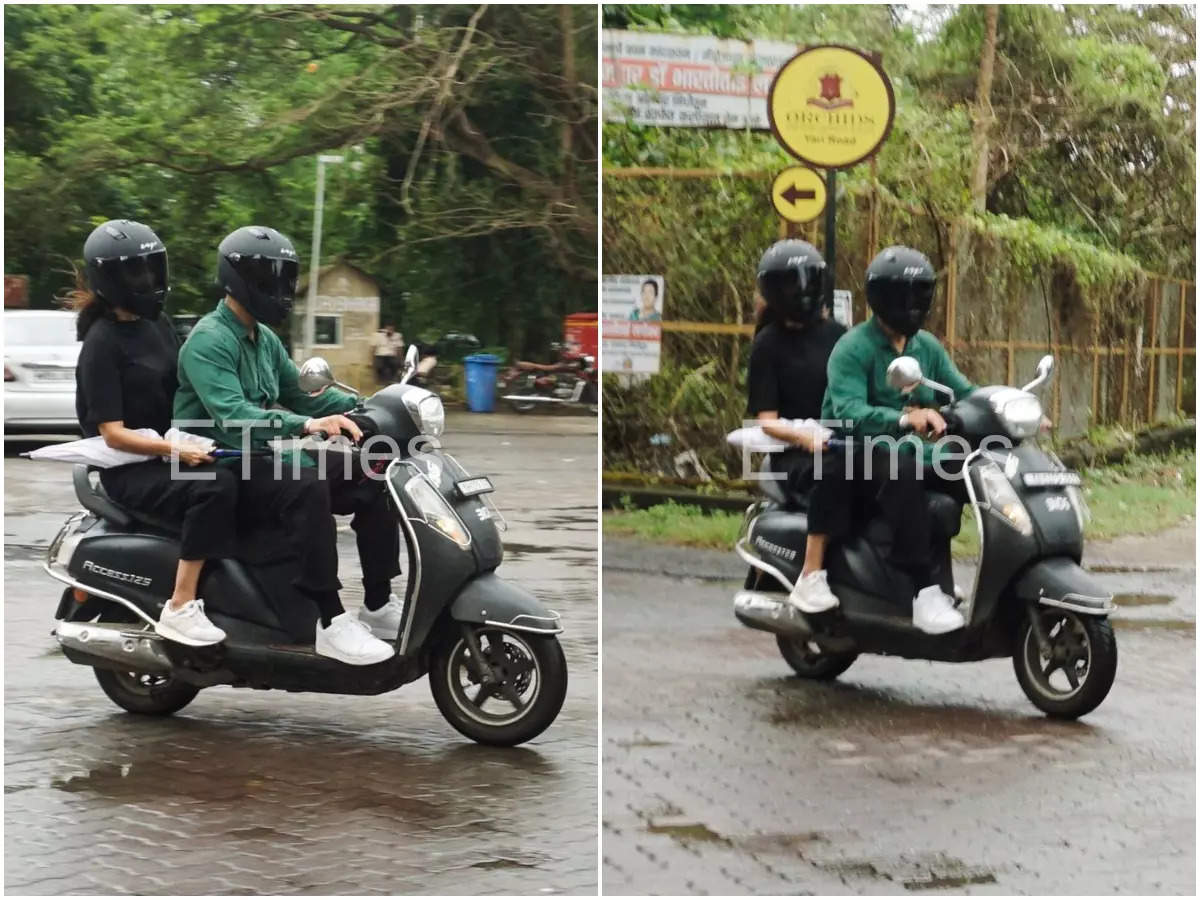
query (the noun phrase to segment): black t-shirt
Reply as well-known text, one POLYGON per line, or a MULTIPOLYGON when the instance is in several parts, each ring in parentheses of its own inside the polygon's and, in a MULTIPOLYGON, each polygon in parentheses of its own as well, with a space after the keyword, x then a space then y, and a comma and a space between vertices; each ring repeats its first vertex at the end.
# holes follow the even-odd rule
POLYGON ((847 329, 830 318, 801 329, 796 329, 774 322, 764 327, 755 338, 750 358, 748 380, 748 412, 752 418, 765 411, 776 411, 781 418, 789 419, 820 418, 822 403, 827 383, 826 365, 834 345, 847 329))
POLYGON ((169 318, 164 312, 154 321, 143 319, 123 322, 105 317, 98 320, 89 330, 83 342, 76 370, 76 412, 84 434, 89 437, 98 435, 98 425, 103 422, 122 421, 127 428, 152 428, 163 434, 170 428, 174 395, 178 386, 177 369, 179 342, 169 318))

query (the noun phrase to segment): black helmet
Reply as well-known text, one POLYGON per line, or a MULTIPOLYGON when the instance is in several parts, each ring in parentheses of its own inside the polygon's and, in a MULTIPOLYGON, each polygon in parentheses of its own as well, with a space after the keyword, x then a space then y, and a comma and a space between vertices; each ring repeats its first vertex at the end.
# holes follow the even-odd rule
POLYGON ((891 329, 907 337, 914 335, 923 325, 932 305, 936 280, 935 272, 930 262, 922 253, 904 246, 892 246, 879 253, 868 267, 866 277, 866 297, 871 310, 891 329))
POLYGON ((272 228, 260 226, 247 226, 238 229, 223 239, 218 248, 218 281, 227 293, 244 306, 256 320, 272 325, 281 325, 290 313, 294 302, 299 269, 298 256, 290 240, 272 228))
POLYGON ((111 220, 95 228, 84 243, 84 255, 89 288, 110 307, 119 307, 144 318, 156 319, 163 309, 169 288, 166 248, 156 234, 146 225, 128 220, 111 220))
POLYGON ((800 240, 783 240, 775 243, 763 254, 758 265, 757 278, 758 289, 769 309, 780 319, 805 324, 818 316, 821 311, 825 286, 826 264, 820 253, 810 243, 800 240))

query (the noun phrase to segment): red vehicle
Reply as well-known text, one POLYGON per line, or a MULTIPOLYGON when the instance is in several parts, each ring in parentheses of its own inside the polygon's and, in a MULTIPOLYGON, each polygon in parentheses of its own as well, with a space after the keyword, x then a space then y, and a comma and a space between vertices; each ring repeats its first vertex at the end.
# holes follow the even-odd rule
POLYGON ((583 405, 593 414, 598 411, 598 372, 596 352, 598 344, 597 316, 593 313, 576 313, 565 318, 565 342, 550 345, 557 358, 549 364, 520 361, 500 375, 499 384, 503 397, 516 412, 526 413, 541 405, 583 405))

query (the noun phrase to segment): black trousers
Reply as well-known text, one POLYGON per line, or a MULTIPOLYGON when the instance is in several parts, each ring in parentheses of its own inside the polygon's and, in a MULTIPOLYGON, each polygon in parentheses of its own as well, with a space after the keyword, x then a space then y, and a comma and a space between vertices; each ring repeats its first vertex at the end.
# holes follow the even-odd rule
POLYGON ((101 470, 100 480, 107 493, 119 503, 162 519, 182 523, 180 558, 184 561, 234 557, 236 553, 235 517, 237 508, 238 482, 234 474, 225 467, 213 464, 194 467, 180 466, 180 473, 211 475, 205 479, 188 479, 172 478, 172 465, 159 459, 101 470))
POLYGON ((871 444, 855 439, 844 450, 823 451, 819 472, 814 472, 809 511, 809 532, 836 538, 847 535, 856 516, 862 521, 872 507, 882 513, 894 533, 890 562, 911 574, 918 588, 935 583, 932 552, 936 542, 944 541, 947 536, 935 533, 935 526, 926 506, 926 491, 932 490, 947 494, 962 502, 966 502, 965 484, 957 475, 962 469, 958 464, 942 466, 949 477, 942 477, 931 467, 926 466, 910 447, 893 452, 890 445, 871 444))
MULTIPOLYGON (((252 457, 249 463, 250 478, 239 481, 239 519, 249 528, 265 524, 280 526, 301 567, 294 585, 315 600, 325 623, 345 611, 337 594, 343 584, 339 581, 335 514, 353 514, 351 525, 355 533, 363 575, 366 608, 376 610, 388 602, 391 579, 400 574, 398 529, 380 482, 371 482, 367 488, 345 477, 341 466, 329 465, 328 477, 322 480, 316 467, 295 468, 285 462, 277 479, 273 457, 252 457)), ((242 471, 235 467, 239 479, 242 471)))

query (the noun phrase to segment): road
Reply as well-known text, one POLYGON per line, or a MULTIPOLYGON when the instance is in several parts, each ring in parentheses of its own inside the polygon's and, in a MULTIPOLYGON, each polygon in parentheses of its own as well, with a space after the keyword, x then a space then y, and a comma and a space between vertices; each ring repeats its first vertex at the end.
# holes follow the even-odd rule
POLYGON ((603 882, 605 894, 891 894, 940 892, 982 894, 1194 894, 1196 835, 1194 525, 1148 539, 1128 539, 1090 548, 1085 560, 1120 596, 1115 620, 1121 657, 1115 685, 1104 705, 1078 723, 1045 719, 1024 697, 1007 659, 957 665, 862 656, 836 683, 809 683, 792 676, 770 635, 742 628, 731 615, 731 598, 745 572, 733 555, 653 547, 607 537, 604 542, 603 882))
MULTIPOLYGON (((67 514, 77 508, 66 465, 26 461, 13 454, 41 441, 5 445, 5 887, 10 894, 195 894, 480 894, 595 893, 597 878, 597 662, 595 420, 578 417, 449 414, 444 444, 469 470, 494 477, 496 502, 510 524, 501 574, 530 589, 563 613, 570 686, 562 715, 542 737, 520 749, 500 750, 469 744, 441 720, 424 680, 378 698, 211 689, 170 720, 142 720, 122 712, 103 695, 89 670, 66 662, 49 635, 60 587, 39 569, 46 547, 67 514)), ((360 605, 358 563, 347 521, 339 534, 347 607, 360 605)))

